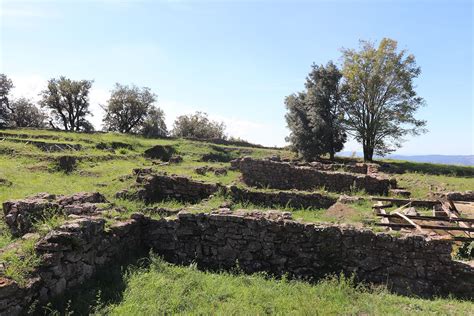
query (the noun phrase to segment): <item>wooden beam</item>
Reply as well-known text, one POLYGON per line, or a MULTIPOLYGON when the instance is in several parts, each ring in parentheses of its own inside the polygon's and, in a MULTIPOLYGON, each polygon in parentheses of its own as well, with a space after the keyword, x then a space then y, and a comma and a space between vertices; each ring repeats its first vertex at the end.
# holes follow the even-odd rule
MULTIPOLYGON (((473 232, 474 232, 474 228, 469 228, 457 227, 449 226, 429 225, 419 225, 421 228, 426 229, 441 230, 452 231, 473 232)), ((409 224, 402 224, 388 223, 390 224, 382 223, 373 223, 377 226, 393 227, 400 228, 413 228, 413 225, 409 224)))
MULTIPOLYGON (((474 223, 474 218, 453 218, 437 216, 422 216, 406 215, 408 218, 416 220, 435 221, 457 222, 463 222, 474 223)), ((388 218, 394 218, 398 217, 398 216, 390 214, 376 214, 376 216, 378 216, 388 218)))
POLYGON ((392 198, 378 197, 372 197, 372 200, 376 201, 389 202, 396 205, 400 205, 411 204, 411 206, 429 207, 429 208, 441 203, 440 201, 432 200, 425 200, 405 199, 392 198))

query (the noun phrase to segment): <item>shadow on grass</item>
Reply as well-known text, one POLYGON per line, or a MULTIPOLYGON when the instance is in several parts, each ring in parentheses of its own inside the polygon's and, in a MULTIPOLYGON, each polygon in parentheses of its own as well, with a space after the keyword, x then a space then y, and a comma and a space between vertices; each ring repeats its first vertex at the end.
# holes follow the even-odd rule
POLYGON ((116 262, 98 269, 93 278, 73 289, 69 290, 63 295, 55 298, 45 306, 38 306, 30 314, 37 315, 90 315, 99 313, 104 306, 117 303, 122 300, 126 285, 127 271, 136 267, 146 267, 150 262, 147 251, 140 249, 133 254, 116 262))

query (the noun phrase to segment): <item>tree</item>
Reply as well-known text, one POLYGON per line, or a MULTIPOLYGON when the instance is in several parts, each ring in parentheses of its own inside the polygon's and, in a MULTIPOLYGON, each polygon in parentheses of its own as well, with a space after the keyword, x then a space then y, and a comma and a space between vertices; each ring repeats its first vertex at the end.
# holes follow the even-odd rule
POLYGON ((12 80, 8 78, 5 74, 0 74, 0 128, 4 127, 8 124, 10 109, 9 100, 8 96, 10 91, 14 86, 12 80))
POLYGON ((40 103, 43 108, 48 108, 51 112, 51 117, 49 123, 54 129, 58 127, 54 124, 59 124, 67 131, 88 131, 92 127, 91 123, 86 120, 86 116, 91 113, 89 110, 89 92, 93 82, 88 80, 74 81, 61 76, 59 79, 50 79, 46 90, 41 93, 42 99, 40 103))
POLYGON ((25 98, 21 98, 11 102, 10 106, 11 112, 9 119, 9 125, 13 127, 25 127, 44 128, 46 125, 46 115, 29 100, 25 98))
POLYGON ((384 38, 376 48, 373 43, 361 41, 360 50, 344 49, 343 54, 344 61, 343 74, 345 81, 344 89, 346 100, 344 107, 345 117, 344 124, 347 132, 363 145, 364 160, 372 161, 374 154, 384 155, 400 147, 404 136, 409 134, 417 135, 425 131, 426 122, 422 120, 417 120, 414 116, 417 110, 424 104, 424 100, 416 94, 413 80, 419 76, 421 72, 415 61, 415 57, 405 50, 397 51, 397 41, 384 38))
POLYGON ((342 74, 331 61, 325 67, 314 65, 306 80, 305 86, 306 90, 302 92, 288 96, 285 101, 288 112, 285 117, 289 128, 291 132, 287 139, 291 144, 292 149, 296 151, 305 159, 310 160, 323 154, 329 154, 331 159, 334 159, 335 153, 341 150, 347 138, 342 126, 341 97, 341 80, 342 74))
POLYGON ((112 91, 111 96, 104 108, 105 112, 105 116, 103 120, 104 124, 104 129, 108 131, 114 131, 124 133, 137 133, 141 130, 149 112, 153 107, 153 105, 156 100, 156 95, 151 92, 150 89, 145 87, 141 88, 134 86, 128 87, 130 86, 122 85, 117 83, 114 90, 112 91))
POLYGON ((166 124, 164 120, 165 118, 164 112, 160 108, 152 107, 149 111, 142 125, 141 134, 147 137, 164 137, 168 135, 166 124))
POLYGON ((172 135, 178 137, 185 137, 203 139, 225 139, 226 137, 224 133, 225 131, 225 124, 222 122, 213 121, 209 120, 207 113, 197 112, 193 114, 179 116, 175 121, 173 126, 172 135))

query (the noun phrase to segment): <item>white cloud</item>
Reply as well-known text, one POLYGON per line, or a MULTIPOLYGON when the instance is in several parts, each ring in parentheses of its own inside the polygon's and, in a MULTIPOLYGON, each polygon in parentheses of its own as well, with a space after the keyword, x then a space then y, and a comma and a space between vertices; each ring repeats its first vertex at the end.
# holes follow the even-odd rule
POLYGON ((47 80, 41 76, 36 74, 32 74, 30 75, 13 75, 9 76, 13 82, 14 86, 11 92, 13 98, 24 97, 32 100, 37 102, 40 98, 39 94, 44 88, 45 90, 47 80))

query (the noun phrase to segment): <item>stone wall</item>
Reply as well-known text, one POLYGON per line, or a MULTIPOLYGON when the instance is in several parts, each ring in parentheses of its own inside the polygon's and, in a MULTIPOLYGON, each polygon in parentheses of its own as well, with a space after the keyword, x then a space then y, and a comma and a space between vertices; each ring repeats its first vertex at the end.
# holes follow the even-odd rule
POLYGON ((265 218, 265 213, 242 214, 228 213, 200 214, 180 213, 177 220, 154 220, 148 219, 144 225, 145 243, 169 261, 179 263, 197 262, 200 267, 222 269, 233 268, 238 260, 239 267, 246 272, 267 271, 276 275, 287 273, 294 276, 310 279, 316 279, 331 273, 355 274, 357 279, 378 284, 386 284, 395 292, 402 294, 413 294, 422 296, 445 295, 450 293, 456 296, 474 298, 474 266, 451 260, 451 243, 441 240, 430 240, 420 236, 395 237, 384 233, 375 233, 369 230, 359 230, 349 226, 306 224, 282 219, 272 220, 265 218))
POLYGON ((149 171, 135 171, 138 173, 135 186, 129 190, 124 190, 117 193, 117 197, 122 198, 139 199, 144 201, 147 203, 160 201, 168 199, 176 199, 181 201, 196 202, 208 197, 218 191, 222 187, 218 184, 214 184, 198 181, 182 176, 173 175, 169 176, 165 173, 156 174, 149 171))
POLYGON ((334 273, 355 274, 358 280, 387 285, 396 293, 424 296, 445 295, 451 294, 458 297, 474 299, 474 266, 451 260, 452 247, 449 241, 414 235, 398 237, 342 225, 309 224, 291 221, 291 213, 269 212, 232 212, 228 210, 221 210, 208 214, 195 214, 182 212, 174 219, 152 219, 141 214, 133 214, 130 220, 116 222, 105 227, 105 220, 98 215, 70 215, 71 219, 57 229, 50 232, 36 243, 35 250, 40 259, 40 264, 31 275, 26 285, 21 286, 11 280, 0 276, 0 315, 17 315, 23 313, 35 302, 42 304, 91 278, 100 266, 117 263, 120 257, 130 257, 138 249, 145 251, 151 249, 171 262, 180 263, 196 262, 200 267, 214 269, 229 269, 237 264, 246 272, 266 271, 275 275, 285 274, 312 280, 334 273))
POLYGON ((41 193, 25 199, 19 200, 11 200, 3 203, 4 219, 13 236, 21 236, 29 232, 33 224, 38 220, 42 219, 49 212, 60 213, 65 215, 74 214, 91 214, 97 212, 100 208, 98 203, 106 203, 107 201, 103 195, 99 193, 90 193, 79 193, 69 196, 57 195, 45 193, 41 193))
POLYGON ((453 201, 457 201, 474 202, 474 191, 465 191, 463 192, 457 192, 437 193, 432 193, 432 197, 436 199, 448 199, 453 201))
POLYGON ((281 206, 285 207, 302 208, 306 209, 309 208, 313 209, 328 208, 335 203, 337 199, 330 196, 317 193, 310 193, 294 191, 281 191, 277 192, 267 191, 258 191, 241 188, 234 186, 230 186, 227 190, 228 196, 229 194, 234 202, 249 202, 257 205, 269 207, 281 206))
POLYGON ((141 246, 141 227, 138 220, 130 220, 112 225, 105 231, 105 219, 89 217, 91 218, 82 217, 68 222, 56 230, 50 232, 36 243, 36 250, 41 262, 28 281, 26 286, 20 286, 14 281, 0 277, 0 315, 16 315, 23 314, 33 303, 41 305, 46 303, 55 297, 91 278, 99 267, 109 263, 115 263, 119 258, 136 252, 141 246))
POLYGON ((307 166, 295 166, 289 163, 266 160, 255 160, 251 158, 245 158, 232 161, 232 167, 239 169, 242 173, 242 180, 248 185, 260 187, 268 187, 278 189, 290 189, 309 190, 324 187, 327 191, 342 192, 346 192, 352 189, 363 190, 370 194, 377 194, 386 195, 391 187, 395 187, 396 183, 393 179, 389 179, 385 177, 372 175, 365 175, 342 172, 323 171, 307 166))

